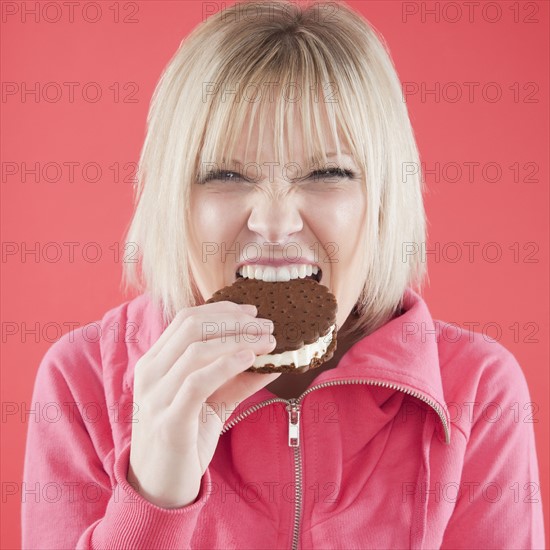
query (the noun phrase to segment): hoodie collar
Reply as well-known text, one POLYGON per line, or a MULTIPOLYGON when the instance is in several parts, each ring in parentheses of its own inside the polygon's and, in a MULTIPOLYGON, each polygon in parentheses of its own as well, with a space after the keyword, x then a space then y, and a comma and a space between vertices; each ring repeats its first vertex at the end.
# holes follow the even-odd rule
POLYGON ((407 289, 404 296, 402 312, 372 333, 358 341, 344 354, 336 368, 322 373, 314 383, 345 378, 372 379, 407 387, 413 391, 422 393, 436 401, 442 406, 445 404, 442 385, 435 325, 426 304, 420 296, 411 289, 407 289))
POLYGON ((425 402, 434 409, 439 418, 439 422, 448 443, 450 436, 450 418, 444 395, 439 359, 438 336, 433 319, 424 300, 413 289, 407 288, 403 298, 402 312, 375 331, 357 342, 344 354, 336 368, 322 373, 314 381, 311 386, 334 380, 350 380, 354 379, 376 383, 404 391, 425 402))
MULTIPOLYGON (((322 372, 313 380, 308 389, 327 382, 338 381, 359 381, 393 388, 414 396, 426 403, 436 412, 439 418, 439 425, 448 443, 450 436, 450 418, 443 391, 438 351, 437 334, 434 322, 426 304, 419 294, 407 287, 404 296, 401 315, 395 317, 372 333, 355 343, 342 357, 336 368, 322 372)), ((159 307, 153 303, 148 294, 143 294, 128 304, 128 319, 134 318, 131 310, 135 308, 141 310, 143 323, 136 349, 131 354, 135 360, 130 360, 125 379, 126 388, 133 388, 133 374, 135 361, 157 340, 165 329, 159 307)), ((276 397, 273 393, 263 387, 241 403, 226 422, 249 407, 276 397)))
MULTIPOLYGON (((430 406, 436 412, 439 419, 438 428, 441 437, 449 444, 450 438, 450 417, 444 396, 439 360, 437 332, 431 315, 426 304, 419 294, 408 287, 404 294, 401 314, 357 342, 344 354, 335 368, 320 373, 311 383, 305 391, 328 382, 340 381, 345 382, 355 381, 393 388, 402 391, 419 399, 430 406)), ((240 412, 245 410, 251 406, 278 397, 265 388, 264 387, 240 404, 227 421, 228 422, 240 412)))

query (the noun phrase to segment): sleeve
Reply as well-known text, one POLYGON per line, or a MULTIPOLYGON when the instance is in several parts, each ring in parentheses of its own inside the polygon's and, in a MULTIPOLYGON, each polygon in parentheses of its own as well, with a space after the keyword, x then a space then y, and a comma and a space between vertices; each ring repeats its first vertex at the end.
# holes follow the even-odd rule
POLYGON ((461 491, 444 536, 441 549, 543 549, 545 544, 540 485, 533 424, 537 422, 537 405, 532 402, 524 375, 514 356, 504 348, 499 346, 504 356, 493 362, 480 374, 475 397, 471 403, 464 403, 471 407, 471 429, 466 448, 460 485, 461 491))
MULTIPOLYGON (((110 421, 90 422, 92 415, 104 419, 107 412, 104 398, 96 398, 99 392, 84 394, 81 389, 76 394, 61 368, 58 353, 60 339, 46 354, 39 367, 34 387, 31 406, 38 410, 46 404, 53 410, 52 406, 63 413, 53 421, 53 414, 48 413, 48 420, 37 414, 38 422, 31 422, 28 427, 24 466, 22 500, 22 549, 47 549, 162 549, 190 548, 196 522, 209 495, 205 488, 210 487, 210 474, 208 468, 202 479, 199 494, 194 502, 187 506, 175 509, 164 509, 152 504, 135 491, 126 478, 129 464, 130 442, 124 446, 118 457, 114 457, 110 421), (86 409, 69 405, 81 402, 87 405, 86 409), (104 464, 113 464, 110 472, 105 470, 104 464), (90 418, 83 414, 83 410, 88 410, 90 418)), ((80 364, 78 368, 79 377, 84 375, 80 364)), ((90 384, 90 379, 81 382, 90 384)))

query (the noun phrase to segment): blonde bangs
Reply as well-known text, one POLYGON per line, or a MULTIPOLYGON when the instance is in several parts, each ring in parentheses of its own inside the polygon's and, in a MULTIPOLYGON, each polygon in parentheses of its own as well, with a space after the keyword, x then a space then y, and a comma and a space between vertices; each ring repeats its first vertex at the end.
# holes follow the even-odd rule
MULTIPOLYGON (((266 69, 264 65, 240 74, 231 75, 232 80, 221 82, 219 88, 210 101, 209 122, 200 138, 203 145, 198 158, 199 174, 204 175, 209 166, 234 169, 230 162, 235 158, 235 151, 244 138, 245 148, 245 160, 260 168, 261 145, 264 141, 266 132, 272 132, 276 157, 275 161, 283 165, 294 161, 292 153, 295 149, 298 131, 303 146, 304 156, 309 162, 327 163, 328 144, 325 136, 330 135, 331 142, 337 145, 337 155, 341 152, 343 146, 351 150, 352 156, 357 157, 356 148, 352 145, 358 140, 346 123, 352 116, 351 109, 340 101, 324 102, 323 91, 330 82, 325 66, 322 73, 323 81, 319 81, 319 74, 312 70, 313 64, 306 44, 297 40, 298 49, 280 51, 280 57, 290 53, 288 61, 284 62, 271 52, 271 61, 276 68, 266 69), (230 100, 224 99, 224 90, 238 91, 230 100), (252 133, 255 126, 259 129, 256 141, 252 143, 252 133), (299 95, 296 101, 290 95, 291 90, 299 95), (249 151, 256 151, 255 157, 251 158, 249 151), (257 92, 255 96, 249 93, 251 89, 257 92), (226 135, 226 139, 220 140, 220 134, 226 135), (267 126, 268 120, 273 126, 267 126)), ((310 169, 310 164, 300 169, 310 169)), ((233 64, 230 57, 227 62, 233 64)))

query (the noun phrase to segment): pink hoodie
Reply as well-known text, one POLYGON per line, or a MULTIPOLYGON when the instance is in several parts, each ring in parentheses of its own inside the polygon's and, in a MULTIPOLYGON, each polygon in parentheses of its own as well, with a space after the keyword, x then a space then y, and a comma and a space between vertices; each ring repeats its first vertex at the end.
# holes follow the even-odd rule
POLYGON ((133 371, 135 363, 163 331, 160 315, 145 294, 108 312, 101 321, 65 335, 48 350, 39 367, 32 404, 50 409, 29 427, 24 472, 22 516, 23 547, 46 549, 117 549, 236 548, 240 549, 307 548, 453 548, 544 548, 544 538, 541 500, 529 394, 523 373, 513 355, 497 342, 432 319, 423 298, 408 289, 402 314, 350 348, 336 368, 320 373, 299 399, 283 400, 264 388, 244 401, 227 419, 213 459, 203 477, 196 502, 178 509, 162 509, 143 499, 126 481, 131 438, 133 371))

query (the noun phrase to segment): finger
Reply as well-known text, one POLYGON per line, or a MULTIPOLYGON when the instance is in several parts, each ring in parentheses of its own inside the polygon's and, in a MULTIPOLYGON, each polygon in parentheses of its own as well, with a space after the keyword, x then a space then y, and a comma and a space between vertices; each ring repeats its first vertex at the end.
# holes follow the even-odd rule
POLYGON ((199 411, 209 396, 229 380, 247 369, 253 364, 255 357, 254 353, 249 350, 243 350, 236 355, 224 355, 205 367, 197 370, 188 375, 179 388, 172 402, 172 406, 182 411, 199 411))
POLYGON ((235 341, 248 343, 256 339, 262 334, 272 333, 274 329, 273 322, 267 319, 261 319, 239 312, 221 313, 217 312, 214 317, 211 313, 207 315, 194 315, 187 318, 178 328, 165 343, 163 349, 159 351, 154 359, 156 375, 163 376, 178 360, 192 343, 205 343, 209 340, 217 339, 225 345, 235 341))
POLYGON ((272 333, 265 332, 259 337, 249 338, 245 335, 238 339, 227 339, 224 341, 220 338, 208 340, 205 342, 200 341, 191 343, 185 350, 168 371, 164 374, 163 378, 168 387, 179 387, 190 373, 207 365, 217 360, 220 356, 227 355, 229 356, 237 353, 242 350, 250 349, 254 352, 255 356, 267 354, 274 350, 276 346, 276 340, 272 333))
POLYGON ((181 309, 174 317, 172 321, 148 351, 149 357, 155 357, 158 353, 165 346, 167 341, 177 332, 183 322, 189 317, 199 311, 214 315, 218 312, 227 312, 244 313, 255 317, 254 309, 257 313, 257 307, 246 304, 241 305, 228 301, 221 301, 204 305, 181 309))

